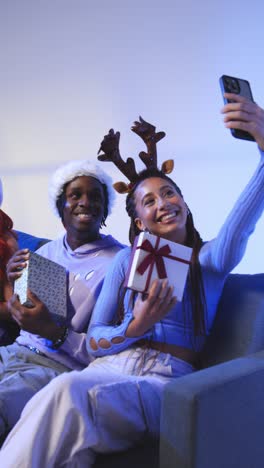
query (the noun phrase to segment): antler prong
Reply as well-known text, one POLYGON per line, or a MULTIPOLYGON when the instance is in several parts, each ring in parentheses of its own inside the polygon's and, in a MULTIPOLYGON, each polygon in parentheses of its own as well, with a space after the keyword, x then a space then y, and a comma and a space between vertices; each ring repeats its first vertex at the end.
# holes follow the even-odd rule
POLYGON ((135 121, 133 126, 131 128, 132 131, 142 138, 147 147, 147 153, 143 151, 138 154, 140 158, 147 168, 153 167, 157 167, 157 150, 156 145, 158 141, 165 137, 165 132, 156 132, 156 127, 146 121, 139 115, 139 121, 135 121))
POLYGON ((99 149, 98 154, 103 150, 104 154, 98 156, 98 160, 103 161, 112 161, 121 172, 132 182, 137 179, 137 174, 134 160, 128 157, 126 162, 123 160, 120 154, 119 148, 120 132, 115 133, 113 129, 110 129, 108 134, 104 136, 104 138, 101 144, 99 149))
MULTIPOLYGON (((121 157, 119 149, 120 132, 115 133, 113 129, 110 129, 108 134, 103 137, 98 154, 98 160, 103 161, 112 161, 118 169, 133 183, 137 180, 138 176, 133 158, 127 158, 126 162, 121 157), (103 154, 99 155, 102 150, 103 154)), ((142 151, 138 155, 147 168, 157 168, 157 150, 156 146, 158 141, 165 137, 165 132, 156 132, 156 127, 146 121, 139 115, 139 121, 135 121, 131 129, 135 133, 142 138, 147 148, 147 152, 142 151)), ((120 193, 126 193, 131 189, 130 184, 126 184, 122 182, 115 183, 116 190, 120 193)))

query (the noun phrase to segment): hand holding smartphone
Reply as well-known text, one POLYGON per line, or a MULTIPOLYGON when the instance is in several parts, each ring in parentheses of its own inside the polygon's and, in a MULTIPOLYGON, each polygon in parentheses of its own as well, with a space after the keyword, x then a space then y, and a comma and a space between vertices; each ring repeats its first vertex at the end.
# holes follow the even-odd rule
MULTIPOLYGON (((247 98, 254 102, 250 84, 247 80, 234 77, 226 75, 222 75, 219 80, 222 94, 227 93, 233 93, 247 98)), ((244 140, 255 141, 254 137, 252 137, 249 133, 242 130, 236 129, 230 129, 232 134, 236 138, 242 139, 244 140)), ((224 102, 227 103, 233 101, 227 100, 223 95, 224 102)))

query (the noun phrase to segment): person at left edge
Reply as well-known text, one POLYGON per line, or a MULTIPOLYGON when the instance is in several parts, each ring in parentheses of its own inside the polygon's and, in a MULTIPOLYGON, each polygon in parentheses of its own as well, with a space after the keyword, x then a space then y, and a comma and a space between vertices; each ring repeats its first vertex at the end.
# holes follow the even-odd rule
MULTIPOLYGON (((12 287, 7 280, 6 269, 7 262, 10 258, 18 249, 17 235, 13 228, 13 221, 7 213, 0 209, 0 346, 11 344, 19 334, 19 327, 12 317, 8 309, 7 301, 12 295, 12 287)), ((0 178, 0 208, 3 200, 3 191, 2 182, 0 178)))
MULTIPOLYGON (((91 362, 86 347, 86 333, 93 308, 100 291, 107 268, 115 255, 123 246, 111 236, 101 234, 100 230, 112 208, 114 197, 111 178, 99 167, 86 160, 75 160, 62 165, 56 170, 51 179, 49 190, 49 197, 56 214, 59 215, 66 232, 58 238, 44 245, 37 250, 39 254, 64 266, 69 272, 69 289, 68 326, 64 327, 58 325, 51 319, 48 308, 29 290, 29 298, 34 305, 33 309, 23 306, 15 294, 9 301, 9 309, 13 317, 22 329, 14 344, 6 347, 0 347, 0 436, 3 441, 20 416, 22 409, 31 397, 58 375, 71 370, 81 370, 91 362)), ((9 261, 7 271, 9 281, 12 282, 21 275, 21 268, 25 267, 30 254, 26 249, 17 251, 9 261)))

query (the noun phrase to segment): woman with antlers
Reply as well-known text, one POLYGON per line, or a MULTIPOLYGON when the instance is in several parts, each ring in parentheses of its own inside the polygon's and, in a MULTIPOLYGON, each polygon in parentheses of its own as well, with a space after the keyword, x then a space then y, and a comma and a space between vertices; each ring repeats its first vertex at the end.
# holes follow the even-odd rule
POLYGON ((248 239, 263 211, 264 205, 264 111, 256 104, 236 95, 226 94, 227 98, 233 101, 223 107, 227 128, 240 128, 251 133, 259 146, 261 159, 256 170, 215 239, 204 244, 194 226, 192 216, 177 185, 165 173, 171 170, 171 162, 165 163, 160 171, 157 167, 155 144, 164 134, 155 132, 155 127, 141 120, 131 129, 141 136, 147 145, 148 152, 139 154, 148 168, 137 175, 132 158, 124 162, 119 155, 119 133, 111 130, 100 145, 104 153, 99 159, 114 162, 129 178, 129 184, 120 183, 116 186, 121 193, 128 191, 126 207, 131 220, 130 236, 131 242, 138 232, 146 229, 157 236, 193 247, 192 263, 182 303, 174 296, 172 287, 166 280, 154 280, 147 295, 136 294, 124 289, 123 285, 131 254, 129 247, 117 254, 107 275, 93 314, 87 337, 88 351, 97 358, 84 371, 67 373, 55 379, 35 396, 25 407, 20 420, 10 434, 0 454, 0 459, 6 468, 15 466, 36 468, 40 466, 57 467, 92 467, 96 453, 124 450, 147 436, 159 437, 160 403, 165 385, 172 380, 195 370, 198 356, 210 331, 225 280, 229 272, 238 264, 244 253, 248 239))

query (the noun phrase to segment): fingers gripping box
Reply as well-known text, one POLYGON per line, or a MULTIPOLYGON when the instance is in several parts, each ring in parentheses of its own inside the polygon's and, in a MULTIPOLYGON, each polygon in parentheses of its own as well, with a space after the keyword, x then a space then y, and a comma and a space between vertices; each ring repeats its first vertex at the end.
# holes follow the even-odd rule
POLYGON ((145 232, 141 232, 135 240, 132 251, 130 263, 125 282, 125 286, 139 292, 147 292, 153 280, 157 278, 162 279, 167 278, 170 285, 174 285, 174 294, 180 302, 182 299, 184 290, 192 253, 192 248, 167 240, 145 232))
POLYGON ((62 324, 66 323, 67 309, 68 281, 68 274, 66 269, 62 266, 34 252, 30 252, 30 257, 25 268, 23 269, 22 276, 15 281, 14 288, 15 295, 17 293, 22 304, 30 307, 31 304, 27 297, 27 289, 30 289, 45 304, 56 323, 62 324))

